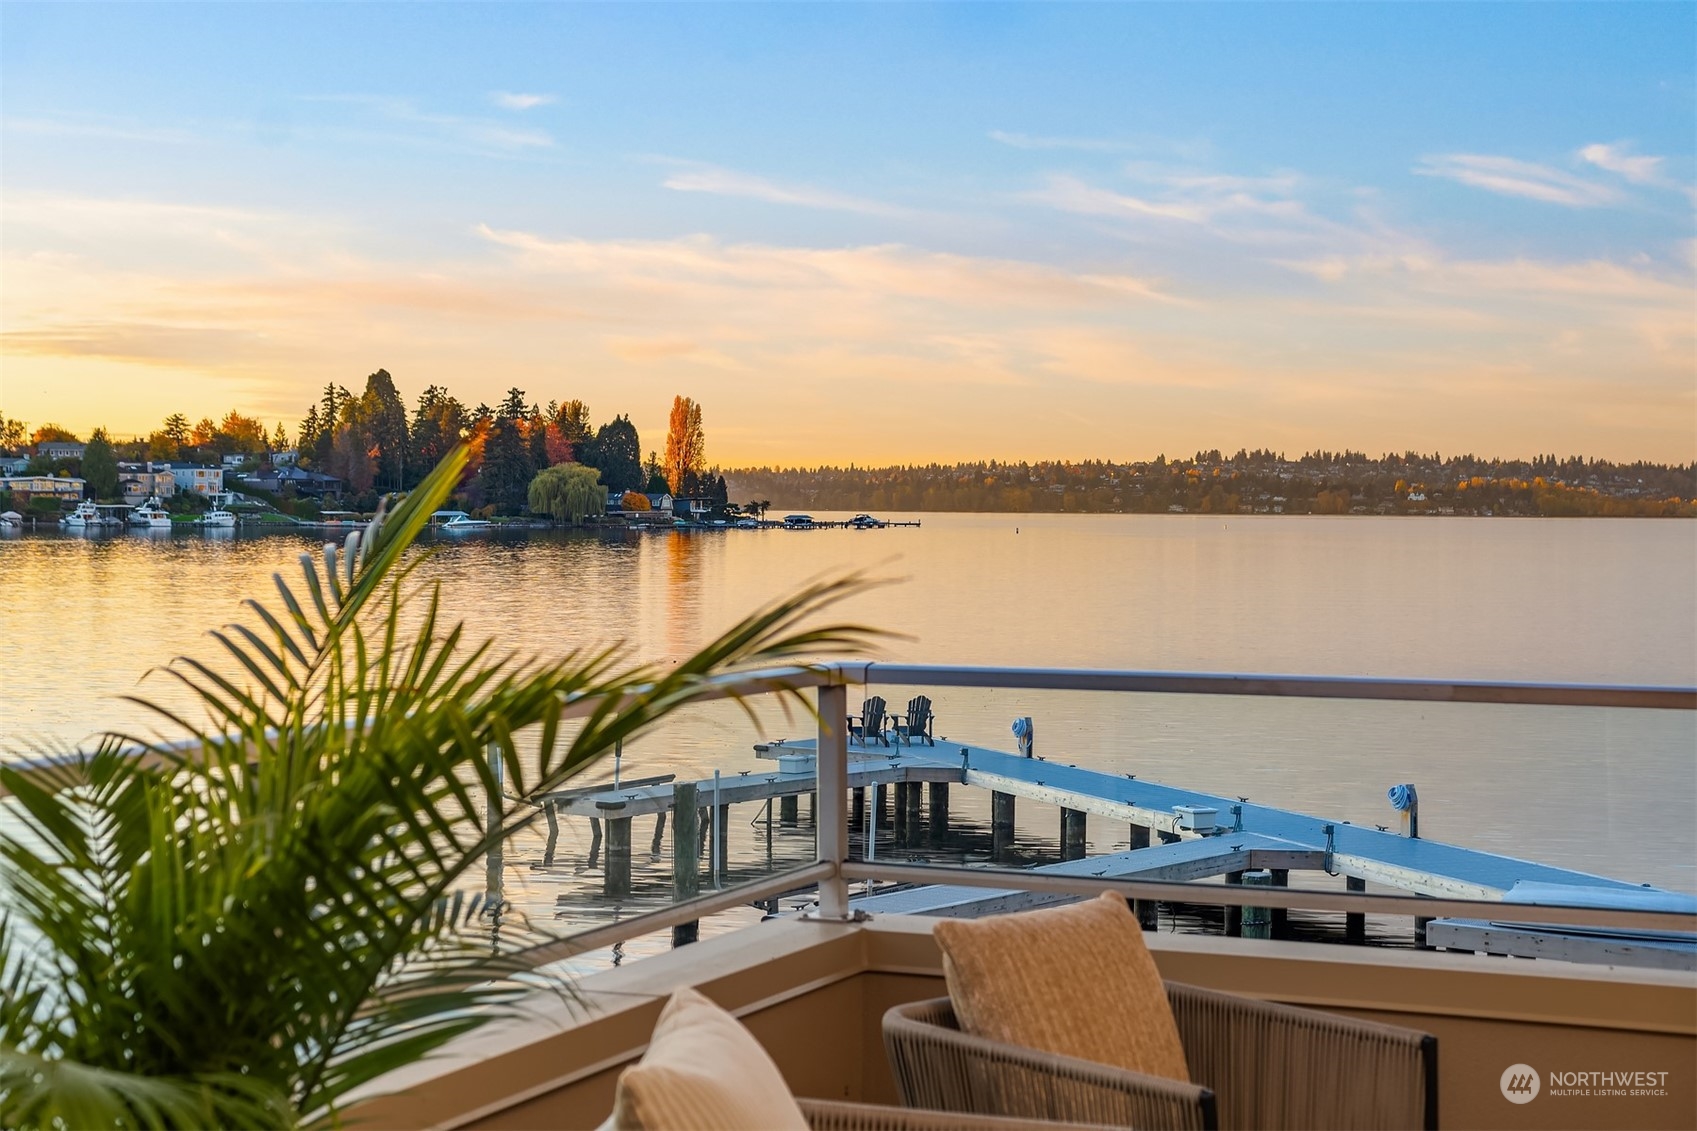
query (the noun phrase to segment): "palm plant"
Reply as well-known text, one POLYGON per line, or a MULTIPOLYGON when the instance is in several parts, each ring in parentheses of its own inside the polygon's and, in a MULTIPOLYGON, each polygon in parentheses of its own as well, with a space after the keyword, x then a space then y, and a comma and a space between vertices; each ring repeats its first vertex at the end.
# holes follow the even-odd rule
POLYGON ((58 1127, 293 1126, 337 1123, 350 1093, 511 1008, 525 986, 514 954, 492 949, 480 899, 455 892, 467 872, 536 812, 514 799, 491 821, 472 819, 486 790, 500 791, 485 752, 497 751, 507 790, 521 799, 556 787, 624 739, 681 707, 715 693, 713 675, 863 649, 875 634, 847 625, 807 628, 802 622, 863 580, 815 585, 750 617, 688 659, 662 669, 629 664, 617 648, 584 648, 552 661, 529 660, 463 641, 461 626, 446 624, 437 587, 414 582, 414 539, 463 475, 465 450, 453 451, 412 495, 339 547, 302 557, 302 576, 268 603, 247 601, 255 620, 214 633, 223 661, 180 660, 171 667, 205 718, 148 704, 192 740, 180 744, 110 735, 89 751, 28 766, 0 764, 0 785, 14 797, 14 819, 0 827, 0 1125, 58 1127))

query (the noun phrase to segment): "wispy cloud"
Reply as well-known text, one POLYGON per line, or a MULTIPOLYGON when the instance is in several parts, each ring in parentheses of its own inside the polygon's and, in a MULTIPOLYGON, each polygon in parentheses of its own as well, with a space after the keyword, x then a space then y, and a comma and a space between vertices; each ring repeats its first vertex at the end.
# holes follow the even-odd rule
POLYGON ((547 131, 531 128, 518 128, 496 119, 425 111, 409 99, 375 95, 327 95, 307 97, 302 101, 345 105, 370 111, 388 122, 409 127, 434 141, 489 151, 514 151, 552 147, 555 141, 547 131))
POLYGON ((0 128, 7 132, 44 136, 71 137, 159 144, 188 144, 200 140, 196 134, 186 129, 143 125, 118 119, 36 118, 8 118, 0 120, 0 128))
POLYGON ((1621 195, 1613 188, 1552 167, 1503 156, 1475 154, 1450 154, 1427 158, 1413 169, 1416 174, 1450 179, 1495 193, 1572 207, 1595 207, 1616 203, 1621 195))
POLYGON ((489 96, 492 103, 503 109, 522 112, 553 103, 557 100, 556 96, 549 94, 494 91, 489 96))
POLYGON ((691 164, 669 175, 663 183, 666 188, 678 191, 746 198, 787 205, 886 216, 912 215, 910 210, 876 200, 837 192, 832 190, 804 184, 784 184, 756 175, 704 164, 691 164))
POLYGON ((990 139, 1010 147, 1027 150, 1069 150, 1095 152, 1122 152, 1135 148, 1130 142, 1082 137, 1067 137, 1041 136, 993 129, 988 135, 990 139))
POLYGON ((1659 156, 1638 155, 1632 154, 1622 145, 1597 143, 1582 147, 1577 154, 1580 159, 1599 168, 1615 173, 1634 183, 1647 184, 1660 183, 1663 158, 1659 156))

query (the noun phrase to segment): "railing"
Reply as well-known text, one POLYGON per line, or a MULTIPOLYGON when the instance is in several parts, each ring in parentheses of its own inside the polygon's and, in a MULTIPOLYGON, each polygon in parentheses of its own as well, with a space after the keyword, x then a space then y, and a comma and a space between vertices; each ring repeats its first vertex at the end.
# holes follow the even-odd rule
MULTIPOLYGON (((1111 889, 1135 900, 1172 901, 1201 906, 1285 909, 1415 917, 1505 918, 1505 904, 1499 901, 1260 887, 1253 889, 1179 882, 1065 876, 1002 868, 965 868, 849 859, 847 690, 868 685, 1274 697, 1697 711, 1697 688, 1501 682, 1372 679, 1281 675, 998 668, 901 664, 841 663, 729 677, 717 681, 715 694, 729 698, 814 687, 817 691, 817 862, 580 933, 525 953, 538 965, 670 927, 817 883, 819 905, 806 917, 823 922, 851 922, 858 916, 850 905, 849 882, 872 880, 1092 896, 1111 889)), ((1644 931, 1697 932, 1697 913, 1513 904, 1511 919, 1518 924, 1599 927, 1644 931)), ((572 713, 588 713, 586 703, 572 713)))
MULTIPOLYGON (((849 883, 864 880, 950 885, 1089 896, 1112 890, 1134 899, 1219 907, 1241 906, 1413 917, 1504 918, 1504 902, 1265 887, 1252 888, 1179 882, 1054 875, 1007 868, 967 868, 851 860, 849 851, 848 689, 872 684, 917 687, 1275 697, 1688 711, 1697 710, 1697 688, 1374 679, 1280 675, 997 668, 900 664, 838 663, 735 675, 715 680, 708 698, 748 698, 777 692, 817 689, 817 857, 814 863, 581 932, 523 952, 537 966, 816 884, 819 905, 808 917, 823 922, 852 922, 849 883)), ((1697 913, 1513 904, 1514 923, 1697 933, 1697 913)), ((585 717, 598 706, 587 698, 568 705, 566 717, 585 717)))

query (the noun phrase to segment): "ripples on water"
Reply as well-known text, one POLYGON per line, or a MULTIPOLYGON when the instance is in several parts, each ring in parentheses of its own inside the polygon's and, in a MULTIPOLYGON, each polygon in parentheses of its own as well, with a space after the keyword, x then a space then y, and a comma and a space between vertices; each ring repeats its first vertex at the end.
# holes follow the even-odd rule
MULTIPOLYGON (((1634 684, 1697 684, 1697 548, 1692 525, 1678 521, 927 515, 921 529, 658 533, 624 545, 557 532, 441 538, 419 577, 441 582, 448 613, 505 648, 549 656, 622 638, 640 660, 674 661, 749 610, 821 574, 856 567, 904 580, 848 601, 841 615, 907 635, 889 642, 885 658, 968 664, 1305 673, 1634 684)), ((1370 824, 1394 824, 1383 790, 1403 780, 1419 784, 1424 835, 1495 852, 1689 891, 1697 890, 1697 727, 1690 713, 936 690, 939 734, 1011 750, 1010 720, 1034 716, 1040 753, 1069 762, 1370 824)), ((110 536, 12 535, 0 542, 7 598, 0 620, 0 731, 8 747, 77 742, 96 730, 147 725, 140 709, 118 701, 148 669, 184 652, 209 653, 205 630, 237 616, 241 597, 271 598, 270 574, 321 543, 295 535, 123 534, 110 536)), ((543 833, 526 833, 506 852, 506 893, 531 917, 564 925, 612 919, 669 899, 669 858, 647 858, 650 819, 638 819, 633 897, 603 901, 584 823, 564 820, 556 864, 542 868, 543 833)), ((770 769, 752 755, 757 733, 732 705, 702 706, 626 750, 625 775, 770 769)), ((749 805, 733 811, 730 869, 747 877, 812 859, 810 829, 775 829, 770 856, 763 823, 749 805)), ((936 856, 967 861, 987 856, 988 800, 956 788, 951 808, 961 840, 936 856)), ((1055 858, 1059 816, 1045 807, 1021 805, 1019 835, 1034 859, 1055 858)), ((1125 828, 1091 817, 1091 853, 1125 845, 1125 828)), ((768 735, 807 735, 812 723, 765 706, 768 735)), ((139 690, 169 698, 157 676, 139 690)), ((894 708, 910 690, 883 689, 894 708)))

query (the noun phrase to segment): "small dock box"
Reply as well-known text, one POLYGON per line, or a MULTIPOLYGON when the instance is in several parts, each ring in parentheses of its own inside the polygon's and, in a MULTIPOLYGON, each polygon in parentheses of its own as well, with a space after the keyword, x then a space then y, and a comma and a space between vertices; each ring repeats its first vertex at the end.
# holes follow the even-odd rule
POLYGON ((777 759, 780 774, 785 775, 813 772, 814 756, 809 753, 796 753, 794 754, 780 754, 777 759))
POLYGON ((1176 817, 1176 824, 1179 829, 1203 833, 1210 832, 1214 829, 1217 812, 1215 808, 1199 806, 1181 805, 1172 807, 1176 817))

